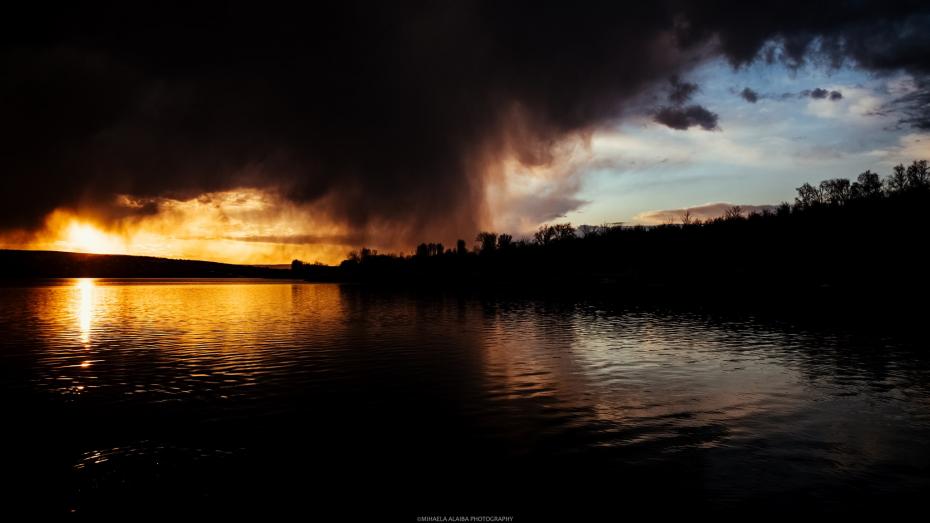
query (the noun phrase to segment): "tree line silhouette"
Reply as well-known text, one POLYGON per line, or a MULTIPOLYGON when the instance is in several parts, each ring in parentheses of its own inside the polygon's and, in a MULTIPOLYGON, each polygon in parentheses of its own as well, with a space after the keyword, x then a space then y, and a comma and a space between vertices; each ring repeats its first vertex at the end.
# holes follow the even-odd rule
POLYGON ((412 255, 383 254, 367 248, 354 251, 337 267, 307 265, 295 260, 292 269, 297 276, 314 281, 353 281, 391 284, 434 283, 471 286, 561 288, 604 286, 647 289, 651 288, 761 290, 783 293, 793 289, 840 288, 855 292, 870 292, 882 289, 927 289, 928 269, 923 251, 928 231, 927 222, 930 209, 930 171, 926 160, 896 166, 885 179, 867 169, 853 181, 839 178, 799 186, 793 203, 784 202, 773 211, 747 212, 735 205, 719 217, 702 221, 684 212, 677 222, 654 226, 614 224, 574 227, 568 223, 542 225, 531 237, 515 239, 510 235, 487 231, 478 233, 471 248, 462 239, 451 249, 440 243, 421 243, 412 255))

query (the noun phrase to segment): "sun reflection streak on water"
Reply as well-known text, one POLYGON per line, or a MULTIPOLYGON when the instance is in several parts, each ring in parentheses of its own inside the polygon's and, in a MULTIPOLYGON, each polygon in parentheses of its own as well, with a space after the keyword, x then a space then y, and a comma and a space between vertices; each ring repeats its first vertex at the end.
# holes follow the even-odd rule
POLYGON ((77 314, 81 343, 87 348, 90 342, 90 337, 92 322, 94 311, 94 291, 95 283, 93 278, 78 278, 75 284, 79 292, 79 296, 77 314))

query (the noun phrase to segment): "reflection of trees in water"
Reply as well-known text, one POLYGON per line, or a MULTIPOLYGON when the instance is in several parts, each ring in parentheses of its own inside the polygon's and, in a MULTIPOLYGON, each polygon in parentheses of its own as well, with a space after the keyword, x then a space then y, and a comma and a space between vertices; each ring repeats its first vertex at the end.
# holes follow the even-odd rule
MULTIPOLYGON (((860 310, 851 311, 849 307, 799 308, 788 310, 781 306, 767 307, 724 307, 717 305, 699 308, 677 302, 645 308, 669 331, 665 334, 674 338, 682 335, 676 331, 684 324, 689 329, 702 332, 704 340, 716 342, 721 349, 736 354, 754 351, 796 367, 812 380, 834 380, 836 385, 848 384, 848 378, 855 378, 861 385, 879 390, 888 389, 888 379, 897 380, 903 386, 925 389, 930 386, 925 377, 930 368, 930 355, 922 349, 922 335, 906 319, 879 314, 866 314, 860 310)), ((629 312, 630 305, 599 302, 597 306, 621 315, 629 312)))

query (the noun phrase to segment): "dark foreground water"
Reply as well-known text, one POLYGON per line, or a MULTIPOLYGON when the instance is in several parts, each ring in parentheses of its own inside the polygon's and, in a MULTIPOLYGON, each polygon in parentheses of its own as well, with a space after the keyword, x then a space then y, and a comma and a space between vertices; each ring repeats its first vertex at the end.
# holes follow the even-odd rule
POLYGON ((628 516, 632 511, 852 512, 897 510, 920 504, 930 493, 930 358, 918 338, 873 326, 794 322, 696 310, 610 305, 601 300, 540 300, 376 291, 350 286, 255 282, 62 280, 38 285, 0 287, 0 390, 4 511, 149 514, 158 511, 340 513, 349 520, 362 513, 414 521, 422 515, 514 515, 525 520, 552 514, 628 516))

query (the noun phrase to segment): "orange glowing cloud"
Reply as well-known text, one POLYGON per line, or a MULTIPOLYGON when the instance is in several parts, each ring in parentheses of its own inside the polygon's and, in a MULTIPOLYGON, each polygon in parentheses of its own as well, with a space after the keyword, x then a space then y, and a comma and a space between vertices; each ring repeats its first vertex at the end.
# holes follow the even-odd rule
POLYGON ((59 242, 66 251, 107 254, 120 254, 125 252, 125 246, 119 237, 104 232, 92 224, 75 219, 71 219, 63 232, 63 239, 59 242))
POLYGON ((140 202, 129 196, 120 196, 119 203, 129 211, 147 204, 155 210, 146 214, 132 214, 106 223, 67 209, 58 209, 47 215, 43 228, 31 233, 9 233, 0 237, 0 246, 7 248, 50 250, 107 254, 128 254, 205 260, 249 264, 287 264, 293 259, 334 264, 344 259, 348 251, 356 247, 356 239, 347 236, 343 227, 314 217, 312 210, 289 202, 268 191, 247 188, 206 194, 187 200, 161 198, 155 201, 140 202))
POLYGON ((59 208, 48 214, 38 230, 0 233, 0 247, 7 248, 110 254, 123 254, 204 260, 245 264, 285 264, 294 259, 337 265, 352 250, 365 246, 388 252, 411 252, 419 241, 435 241, 452 244, 458 239, 471 240, 481 227, 522 235, 585 204, 576 198, 583 166, 592 161, 588 138, 582 137, 555 144, 532 159, 479 158, 473 167, 483 172, 482 197, 475 200, 474 216, 452 213, 438 221, 392 220, 369 216, 362 225, 336 221, 332 203, 324 197, 312 203, 298 203, 271 189, 248 187, 204 193, 188 199, 161 197, 142 198, 129 194, 120 194, 107 209, 59 208))

